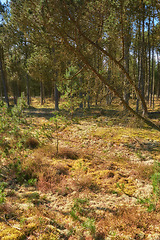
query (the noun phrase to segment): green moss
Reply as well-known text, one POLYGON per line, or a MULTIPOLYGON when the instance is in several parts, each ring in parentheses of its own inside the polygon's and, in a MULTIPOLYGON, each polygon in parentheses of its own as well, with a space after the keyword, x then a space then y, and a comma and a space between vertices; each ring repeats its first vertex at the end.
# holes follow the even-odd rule
POLYGON ((58 240, 60 236, 58 235, 60 234, 52 233, 45 233, 47 234, 43 234, 39 239, 40 240, 58 240))
POLYGON ((87 171, 89 167, 91 164, 91 163, 85 161, 85 159, 79 159, 75 161, 74 162, 72 166, 72 169, 73 171, 76 170, 74 171, 79 170, 87 171))
POLYGON ((37 224, 35 223, 30 223, 27 225, 25 225, 25 229, 24 230, 26 235, 31 235, 29 234, 33 233, 33 231, 37 229, 37 224))
POLYGON ((106 135, 108 133, 108 129, 106 129, 102 127, 98 127, 94 133, 93 132, 93 136, 98 137, 102 137, 106 135))
POLYGON ((114 186, 117 192, 120 193, 125 193, 127 195, 132 196, 136 190, 136 187, 132 179, 128 178, 122 178, 115 184, 114 185, 114 186))
POLYGON ((18 230, 14 228, 8 227, 0 232, 0 239, 3 240, 22 240, 26 238, 25 234, 22 233, 18 230))

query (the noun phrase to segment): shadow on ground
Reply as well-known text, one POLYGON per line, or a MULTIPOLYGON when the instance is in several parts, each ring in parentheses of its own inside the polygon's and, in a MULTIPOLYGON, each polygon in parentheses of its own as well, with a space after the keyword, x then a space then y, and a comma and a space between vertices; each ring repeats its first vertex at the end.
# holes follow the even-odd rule
MULTIPOLYGON (((74 111, 73 116, 73 117, 77 117, 81 119, 81 118, 86 117, 95 117, 105 116, 111 118, 118 116, 119 116, 120 112, 121 111, 113 110, 106 110, 101 108, 95 107, 96 108, 84 109, 79 109, 79 108, 74 111)), ((37 108, 31 107, 27 109, 26 108, 24 112, 29 116, 33 117, 37 117, 41 118, 42 117, 48 119, 55 116, 57 111, 56 111, 52 108, 37 108)), ((61 115, 62 115, 66 116, 71 117, 71 115, 69 111, 62 109, 57 112, 61 115)))
POLYGON ((150 119, 160 119, 160 112, 149 112, 148 114, 150 119))
POLYGON ((55 116, 55 110, 52 108, 37 108, 31 107, 27 109, 24 110, 26 111, 24 111, 27 116, 31 117, 46 118, 47 120, 55 116))
MULTIPOLYGON (((98 107, 93 107, 89 109, 82 109, 78 108, 74 111, 73 115, 68 111, 64 109, 61 109, 58 111, 59 115, 65 116, 65 117, 69 119, 74 118, 80 119, 87 118, 93 118, 106 117, 106 122, 111 121, 112 121, 112 125, 118 125, 123 123, 124 125, 128 124, 133 116, 132 116, 124 111, 122 111, 111 109, 105 109, 98 107)), ((26 116, 33 117, 44 118, 47 120, 48 120, 53 117, 57 114, 57 110, 56 112, 55 109, 51 108, 37 108, 31 107, 23 111, 28 115, 26 116)), ((149 118, 155 120, 160 119, 160 112, 149 112, 148 115, 149 118)))

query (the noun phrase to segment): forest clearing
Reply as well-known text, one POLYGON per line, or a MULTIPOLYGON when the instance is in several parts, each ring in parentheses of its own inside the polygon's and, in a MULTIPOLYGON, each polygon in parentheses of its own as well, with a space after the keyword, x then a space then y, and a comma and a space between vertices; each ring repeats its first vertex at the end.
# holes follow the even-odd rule
POLYGON ((73 118, 61 109, 61 114, 54 116, 55 112, 50 110, 52 105, 47 101, 42 109, 35 98, 31 107, 18 117, 5 113, 5 119, 1 110, 1 140, 0 145, 1 165, 0 178, 1 182, 0 189, 0 240, 28 239, 46 240, 61 239, 142 239, 155 240, 160 238, 160 227, 159 223, 160 215, 160 132, 144 125, 131 116, 127 115, 117 103, 110 108, 103 108, 103 116, 101 107, 94 106, 88 111, 78 109, 73 118), (54 115, 49 117, 47 110, 54 115))
POLYGON ((159 0, 6 0, 0 0, 0 240, 113 240, 160 240, 160 4, 159 0))

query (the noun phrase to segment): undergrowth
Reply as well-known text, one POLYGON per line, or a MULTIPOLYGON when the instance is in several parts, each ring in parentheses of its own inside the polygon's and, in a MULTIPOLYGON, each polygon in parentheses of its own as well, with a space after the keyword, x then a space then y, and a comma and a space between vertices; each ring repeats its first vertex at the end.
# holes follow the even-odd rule
POLYGON ((0 178, 1 182, 0 187, 0 213, 2 213, 2 218, 0 215, 0 238, 4 239, 8 229, 10 239, 52 239, 84 239, 91 240, 106 239, 106 237, 113 239, 125 239, 125 234, 128 238, 139 239, 144 239, 148 232, 157 232, 160 230, 154 230, 154 226, 150 227, 153 223, 158 223, 158 215, 160 208, 159 204, 160 196, 160 164, 157 159, 159 148, 157 136, 154 131, 150 132, 148 130, 140 128, 127 128, 115 126, 115 117, 106 123, 103 116, 97 123, 97 119, 78 121, 69 121, 61 116, 56 114, 50 121, 44 121, 37 124, 34 120, 26 118, 24 111, 25 106, 24 95, 19 100, 17 105, 10 109, 0 102, 0 178), (140 197, 135 194, 138 187, 137 181, 141 181, 142 191, 146 183, 152 185, 153 191, 149 196, 140 197), (150 164, 146 164, 148 155, 155 160, 154 166, 150 164), (136 198, 139 200, 139 204, 131 202, 136 198), (146 141, 149 137, 154 139, 154 141, 146 141))

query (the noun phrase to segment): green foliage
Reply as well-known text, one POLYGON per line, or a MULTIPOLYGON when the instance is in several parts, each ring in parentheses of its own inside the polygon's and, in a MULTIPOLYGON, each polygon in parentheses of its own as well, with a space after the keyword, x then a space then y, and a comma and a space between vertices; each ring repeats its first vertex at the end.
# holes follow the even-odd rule
POLYGON ((30 134, 30 132, 28 129, 23 131, 22 135, 21 128, 21 123, 26 124, 25 115, 23 111, 26 106, 24 94, 22 93, 21 97, 18 100, 18 101, 17 105, 10 109, 8 109, 6 105, 1 102, 0 105, 0 131, 1 135, 0 144, 2 151, 0 151, 0 155, 4 158, 8 158, 9 157, 11 161, 8 165, 8 170, 12 172, 13 176, 16 178, 19 183, 23 183, 28 181, 29 180, 28 184, 33 185, 37 182, 36 181, 32 175, 33 174, 28 173, 27 169, 24 170, 22 167, 21 157, 20 154, 22 150, 26 147, 25 143, 30 134))
POLYGON ((78 198, 74 200, 74 205, 71 210, 70 214, 73 219, 79 223, 80 223, 83 228, 89 231, 92 236, 93 237, 94 237, 96 232, 95 221, 93 218, 87 217, 87 216, 89 213, 90 212, 88 199, 80 199, 78 198), (87 219, 85 220, 84 221, 84 216, 87 219))
POLYGON ((85 211, 86 212, 84 208, 82 207, 86 207, 86 204, 88 207, 88 199, 84 198, 86 199, 80 199, 78 198, 74 200, 74 206, 72 207, 72 211, 76 211, 74 212, 81 215, 81 216, 84 215, 85 211))
POLYGON ((66 72, 64 76, 64 80, 60 82, 58 86, 58 90, 62 93, 62 98, 64 101, 64 106, 71 114, 71 116, 73 116, 74 110, 78 107, 81 102, 80 93, 82 91, 82 87, 81 78, 82 77, 80 73, 78 75, 78 69, 77 67, 72 65, 66 71, 66 72))
POLYGON ((53 66, 55 67, 55 65, 53 65, 53 62, 52 55, 49 49, 36 46, 34 46, 32 53, 30 57, 27 61, 27 67, 29 75, 34 79, 37 80, 45 82, 54 78, 54 73, 53 66))
POLYGON ((30 169, 26 168, 23 168, 23 163, 20 158, 17 158, 16 160, 15 158, 13 162, 9 164, 9 168, 13 176, 15 175, 15 179, 21 184, 27 183, 27 184, 32 186, 36 185, 37 179, 35 177, 34 173, 28 170, 30 169))
POLYGON ((19 99, 18 97, 17 105, 14 106, 11 110, 12 116, 15 121, 20 121, 20 118, 24 117, 23 110, 24 112, 24 108, 28 107, 27 106, 25 98, 24 93, 21 93, 21 97, 19 99))
POLYGON ((37 179, 36 178, 32 178, 28 180, 28 185, 33 186, 35 186, 37 182, 37 179))
POLYGON ((3 204, 5 201, 5 195, 4 190, 6 186, 6 183, 2 182, 1 184, 0 182, 0 204, 3 204))
POLYGON ((25 123, 26 123, 25 116, 23 112, 23 110, 26 105, 25 106, 25 101, 24 94, 22 94, 21 98, 19 98, 17 105, 10 109, 4 104, 1 101, 0 108, 0 134, 1 132, 0 146, 2 151, 0 151, 0 155, 5 158, 11 154, 13 155, 17 155, 19 150, 21 149, 22 150, 24 146, 24 139, 29 133, 28 129, 27 131, 27 135, 25 135, 25 130, 22 137, 21 131, 20 124, 25 123))
POLYGON ((5 132, 9 127, 10 129, 10 119, 11 121, 9 111, 7 107, 7 105, 2 102, 1 101, 0 108, 0 132, 5 132))
POLYGON ((92 236, 95 236, 96 230, 95 224, 95 220, 93 219, 88 218, 87 220, 82 223, 82 226, 88 230, 89 230, 92 236))
POLYGON ((158 162, 156 162, 154 166, 154 173, 151 177, 153 189, 153 193, 149 198, 141 199, 137 200, 147 208, 147 211, 151 212, 152 211, 156 211, 157 202, 159 201, 160 197, 160 163, 158 162))
POLYGON ((151 212, 156 210, 156 205, 153 201, 152 197, 148 198, 143 198, 145 199, 142 198, 138 199, 138 202, 146 207, 148 212, 151 212))
POLYGON ((25 123, 25 119, 24 116, 23 111, 26 106, 24 94, 22 93, 21 97, 18 99, 18 103, 12 108, 11 109, 11 110, 7 108, 6 104, 3 104, 1 101, 0 108, 0 132, 3 133, 7 131, 11 134, 17 136, 20 130, 18 125, 20 122, 25 123))
POLYGON ((154 173, 151 178, 153 187, 153 191, 157 199, 158 198, 160 197, 160 162, 156 162, 154 168, 154 173))

